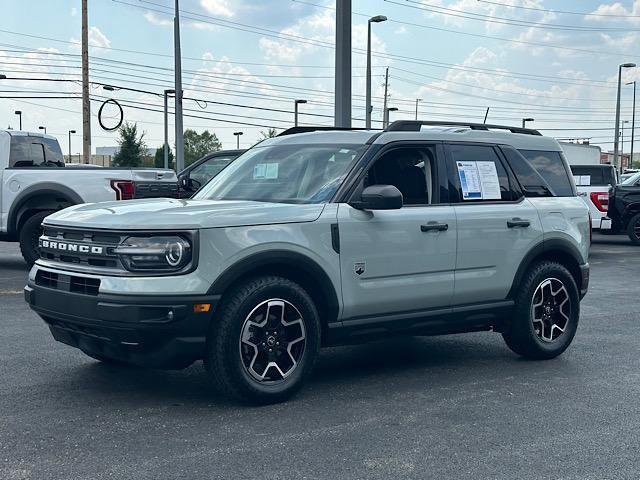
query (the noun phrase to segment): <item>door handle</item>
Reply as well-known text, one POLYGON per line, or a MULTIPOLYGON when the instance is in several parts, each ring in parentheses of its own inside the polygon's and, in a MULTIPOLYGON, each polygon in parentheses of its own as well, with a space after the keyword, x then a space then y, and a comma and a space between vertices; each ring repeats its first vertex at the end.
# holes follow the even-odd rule
POLYGON ((429 222, 425 225, 421 225, 420 228, 422 232, 439 231, 447 231, 449 227, 448 224, 444 223, 433 222, 429 222))
POLYGON ((530 226, 530 221, 525 219, 517 218, 517 217, 507 221, 508 228, 526 228, 530 226))

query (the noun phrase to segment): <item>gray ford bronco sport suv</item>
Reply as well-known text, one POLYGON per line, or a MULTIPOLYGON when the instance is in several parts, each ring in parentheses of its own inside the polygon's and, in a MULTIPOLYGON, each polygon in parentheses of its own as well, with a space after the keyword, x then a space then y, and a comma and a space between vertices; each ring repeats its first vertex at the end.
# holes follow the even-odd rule
POLYGON ((257 403, 281 401, 290 396, 309 378, 320 347, 361 341, 398 334, 431 335, 493 330, 501 333, 508 347, 521 356, 545 360, 561 354, 571 343, 578 325, 581 298, 586 294, 589 278, 590 222, 587 205, 577 196, 570 171, 557 142, 533 130, 485 125, 400 121, 383 131, 309 131, 266 140, 242 155, 189 200, 164 199, 88 204, 70 207, 45 218, 40 243, 41 257, 30 271, 25 300, 44 319, 56 340, 77 348, 97 360, 162 368, 181 368, 202 359, 213 382, 227 395, 257 403))

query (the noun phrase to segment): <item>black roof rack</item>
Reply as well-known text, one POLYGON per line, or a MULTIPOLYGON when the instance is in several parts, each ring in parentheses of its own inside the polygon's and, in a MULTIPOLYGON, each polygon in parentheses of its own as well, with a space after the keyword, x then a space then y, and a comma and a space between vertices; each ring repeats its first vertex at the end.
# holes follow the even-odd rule
POLYGON ((369 129, 363 128, 349 128, 343 127, 321 126, 299 126, 286 129, 277 136, 284 136, 303 133, 308 133, 318 131, 363 131, 369 129))
POLYGON ((421 131, 421 126, 454 126, 467 127, 473 130, 487 131, 490 130, 507 130, 513 133, 542 136, 542 134, 537 130, 518 127, 488 124, 461 122, 437 121, 425 121, 403 120, 398 120, 389 125, 385 131, 389 132, 393 131, 416 132, 421 131))

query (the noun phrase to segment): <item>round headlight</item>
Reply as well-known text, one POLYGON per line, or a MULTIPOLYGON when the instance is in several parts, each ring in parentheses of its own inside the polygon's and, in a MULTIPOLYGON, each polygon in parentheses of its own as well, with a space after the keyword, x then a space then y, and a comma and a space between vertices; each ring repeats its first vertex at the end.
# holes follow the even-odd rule
POLYGON ((182 262, 184 253, 184 247, 182 242, 176 242, 174 243, 169 243, 167 247, 166 256, 167 263, 173 267, 178 266, 182 262))

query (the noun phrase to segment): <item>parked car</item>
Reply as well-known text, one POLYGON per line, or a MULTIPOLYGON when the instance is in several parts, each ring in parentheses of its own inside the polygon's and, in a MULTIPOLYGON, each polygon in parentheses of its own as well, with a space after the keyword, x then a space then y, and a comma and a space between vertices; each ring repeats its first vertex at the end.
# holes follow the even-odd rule
POLYGON ((608 211, 608 216, 612 222, 612 228, 614 232, 621 233, 626 233, 634 245, 640 245, 640 171, 618 185, 610 189, 609 194, 610 199, 608 211))
POLYGON ((53 136, 10 130, 0 131, 0 220, 0 240, 20 243, 21 252, 26 262, 31 266, 38 257, 38 239, 41 233, 41 222, 47 215, 72 205, 112 200, 125 200, 137 198, 176 197, 178 192, 177 178, 173 171, 160 169, 95 168, 87 167, 65 168, 63 157, 59 144, 53 136))
POLYGON ((246 150, 224 150, 211 153, 201 158, 187 167, 181 172, 178 175, 180 190, 180 198, 189 198, 203 186, 246 150))
POLYGON ((234 397, 255 402, 279 402, 297 391, 309 376, 321 347, 396 335, 430 335, 493 330, 501 333, 509 349, 529 359, 549 359, 560 355, 570 344, 578 328, 580 301, 588 289, 590 228, 588 208, 578 196, 558 142, 527 129, 473 124, 440 126, 424 122, 394 122, 386 131, 326 131, 284 135, 261 142, 231 164, 189 200, 158 199, 71 207, 45 218, 41 257, 30 273, 24 298, 48 325, 55 339, 79 349, 97 360, 178 369, 203 359, 209 376, 222 391, 234 397), (519 151, 535 159, 539 172, 519 151))
POLYGON ((593 229, 604 232, 611 229, 611 221, 607 215, 609 200, 609 189, 617 185, 616 176, 616 170, 613 165, 605 164, 600 165, 570 165, 578 192, 590 208, 593 229))

